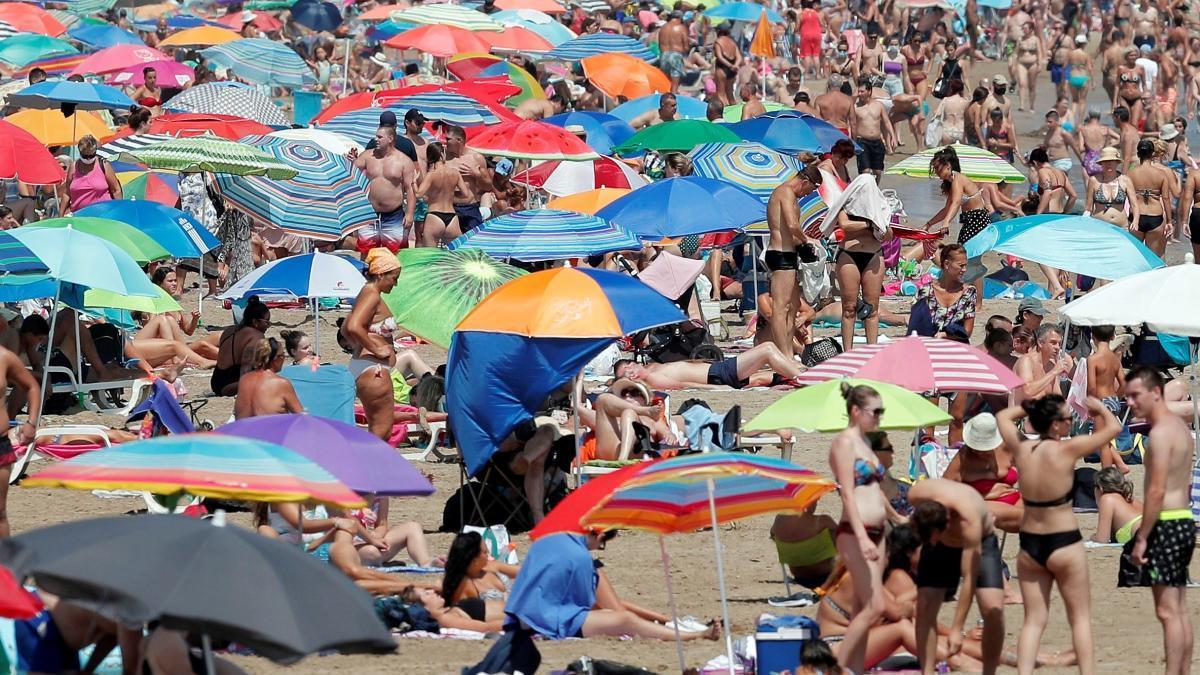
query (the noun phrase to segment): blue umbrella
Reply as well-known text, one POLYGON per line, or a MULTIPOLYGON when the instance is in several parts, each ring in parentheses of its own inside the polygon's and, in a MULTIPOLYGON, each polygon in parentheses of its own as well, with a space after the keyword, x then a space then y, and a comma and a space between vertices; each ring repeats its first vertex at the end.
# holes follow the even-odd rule
POLYGON ((314 75, 302 58, 286 44, 260 38, 243 38, 202 50, 201 55, 216 65, 230 69, 241 79, 258 84, 285 87, 297 87, 315 82, 314 75))
POLYGON ((390 38, 417 27, 415 24, 397 22, 390 20, 378 23, 367 31, 367 36, 371 39, 380 42, 385 41, 390 38))
POLYGON ((501 121, 487 106, 472 98, 449 91, 427 91, 388 101, 387 107, 396 110, 401 118, 408 109, 415 108, 430 120, 437 120, 461 126, 474 126, 484 124, 495 124, 501 121))
POLYGON ((688 154, 693 163, 693 175, 720 180, 742 186, 755 195, 765 204, 776 187, 796 174, 803 168, 803 164, 793 155, 773 151, 759 144, 745 142, 736 144, 726 143, 707 143, 697 146, 688 154))
POLYGON ((492 19, 506 26, 517 26, 525 28, 536 33, 555 46, 576 38, 576 34, 553 17, 538 10, 518 9, 516 10, 503 10, 490 15, 492 19))
POLYGON ((801 151, 820 152, 827 152, 830 147, 823 147, 821 141, 812 130, 807 120, 799 117, 785 116, 773 117, 761 116, 730 125, 731 130, 745 140, 759 143, 773 150, 789 154, 795 154, 801 151))
POLYGON ((621 35, 604 33, 582 35, 559 45, 554 49, 541 56, 546 60, 578 61, 588 57, 602 54, 618 52, 627 54, 646 61, 655 61, 656 55, 649 48, 633 38, 621 35))
POLYGON ((8 96, 9 104, 17 107, 45 109, 57 108, 64 103, 75 104, 78 109, 87 110, 116 109, 126 109, 135 104, 133 100, 117 88, 100 84, 60 80, 58 81, 44 81, 25 88, 14 94, 8 96))
MULTIPOLYGON (((661 94, 653 94, 628 101, 612 109, 609 114, 630 124, 637 117, 651 110, 657 109, 659 105, 661 94)), ((681 119, 692 119, 703 120, 707 119, 707 104, 695 98, 680 94, 677 98, 677 116, 681 119)))
MULTIPOLYGON (((166 23, 167 27, 172 30, 179 30, 204 26, 226 27, 217 22, 207 20, 195 15, 186 13, 179 13, 166 17, 166 23)), ((144 32, 155 32, 157 29, 157 19, 149 19, 134 22, 134 28, 139 31, 144 32)))
POLYGON ((77 216, 106 218, 126 223, 149 235, 176 258, 196 258, 220 245, 219 240, 188 214, 180 210, 151 201, 126 199, 100 202, 76 212, 77 216))
POLYGON ((69 29, 68 35, 73 39, 95 49, 102 49, 119 45, 144 45, 144 41, 136 35, 115 26, 107 24, 79 23, 69 29))
POLYGON ((613 147, 622 143, 636 132, 626 121, 611 114, 591 111, 577 111, 558 114, 545 118, 544 122, 562 127, 577 125, 583 127, 586 133, 585 141, 599 154, 607 156, 612 154, 613 147))
POLYGON ((978 257, 990 250, 1071 272, 1108 280, 1113 280, 1164 266, 1163 261, 1126 230, 1095 218, 1062 214, 1044 214, 1013 219, 991 224, 965 244, 968 257, 978 257))
POLYGON ((49 270, 47 265, 39 258, 30 249, 7 232, 0 232, 0 276, 4 281, 4 285, 8 284, 10 275, 34 273, 43 273, 49 270))
MULTIPOLYGON (((848 139, 847 135, 841 130, 824 120, 815 116, 792 109, 785 109, 765 113, 758 118, 798 118, 807 124, 808 128, 816 137, 821 153, 827 152, 839 140, 848 139)), ((861 152, 861 148, 855 144, 856 152, 861 152)))
POLYGON ((627 228, 644 240, 655 241, 672 237, 737 230, 766 219, 766 205, 745 188, 723 181, 693 176, 666 179, 636 190, 616 200, 597 213, 600 217, 627 228))
POLYGON ((288 295, 300 298, 354 298, 365 284, 362 273, 363 263, 340 256, 315 252, 280 259, 263 265, 239 280, 219 297, 223 299, 238 300, 257 294, 268 295, 288 295))
POLYGON ((515 259, 529 262, 566 259, 627 250, 640 250, 641 244, 637 236, 624 228, 610 223, 601 218, 571 211, 542 209, 522 211, 504 215, 488 220, 450 243, 448 249, 479 248, 495 259, 515 259))
POLYGON ((782 22, 783 18, 776 12, 758 3, 746 2, 728 2, 704 11, 704 16, 714 20, 728 20, 750 22, 758 22, 762 14, 766 12, 768 21, 776 23, 782 22))
POLYGON ((315 31, 332 31, 342 23, 343 17, 339 9, 331 3, 317 0, 301 0, 293 5, 290 10, 292 18, 298 23, 315 31))

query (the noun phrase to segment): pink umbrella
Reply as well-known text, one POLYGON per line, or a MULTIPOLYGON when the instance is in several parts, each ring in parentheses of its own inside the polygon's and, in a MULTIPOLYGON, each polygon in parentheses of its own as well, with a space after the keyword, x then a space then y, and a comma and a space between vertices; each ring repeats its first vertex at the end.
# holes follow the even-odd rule
POLYGON ((684 258, 663 251, 637 276, 641 281, 669 299, 675 300, 681 297, 694 283, 706 264, 704 260, 684 258))
POLYGON ((513 181, 539 188, 556 197, 569 195, 604 187, 630 189, 635 189, 646 185, 646 181, 627 165, 609 157, 602 157, 598 159, 583 161, 561 161, 557 160, 544 162, 516 175, 513 181))
POLYGON ((1023 385, 1024 381, 1005 365, 982 351, 969 345, 942 339, 910 336, 884 344, 862 346, 828 360, 800 375, 798 379, 802 384, 812 384, 833 379, 852 378, 869 379, 894 384, 912 391, 966 391, 1001 394, 1023 385))
POLYGON ((124 70, 136 65, 162 61, 173 61, 171 57, 156 49, 143 45, 117 45, 97 52, 89 56, 77 65, 69 74, 76 75, 108 74, 124 70))
POLYGON ((165 86, 172 86, 185 87, 195 79, 194 70, 184 64, 173 61, 155 61, 153 62, 135 64, 111 74, 107 80, 110 85, 133 85, 138 86, 144 84, 144 77, 143 70, 148 67, 153 68, 157 75, 159 84, 165 86))

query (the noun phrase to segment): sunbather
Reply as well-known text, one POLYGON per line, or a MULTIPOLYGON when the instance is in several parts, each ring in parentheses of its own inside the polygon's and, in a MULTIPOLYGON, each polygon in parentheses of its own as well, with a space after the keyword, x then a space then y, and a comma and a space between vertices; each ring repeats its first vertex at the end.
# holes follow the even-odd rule
POLYGON ((816 515, 817 502, 815 500, 802 515, 778 514, 770 530, 770 536, 775 544, 780 562, 788 568, 788 573, 800 584, 813 590, 824 584, 833 570, 837 552, 832 537, 838 523, 827 514, 816 515))
POLYGON ((177 327, 167 315, 133 312, 132 316, 141 327, 133 338, 135 352, 152 367, 156 368, 167 365, 194 365, 204 369, 212 369, 216 363, 217 348, 205 342, 193 343, 214 357, 204 356, 176 336, 178 332, 177 327))
MULTIPOLYGON (((655 403, 646 385, 631 379, 621 378, 614 382, 609 391, 598 396, 590 409, 582 405, 576 408, 580 423, 591 429, 593 433, 584 442, 580 454, 585 462, 592 459, 611 460, 625 460, 642 456, 639 439, 654 444, 678 445, 681 440, 664 416, 662 403, 655 403)), ((679 420, 676 427, 683 429, 683 422, 679 420)))
POLYGON ((445 628, 483 632, 498 632, 503 630, 503 619, 486 620, 477 618, 458 606, 449 605, 438 590, 430 588, 420 588, 413 585, 406 585, 399 594, 401 601, 410 604, 419 604, 436 620, 440 628, 445 628))
POLYGON ((160 354, 161 346, 155 344, 152 348, 133 347, 128 340, 123 346, 123 355, 130 359, 139 359, 135 369, 107 362, 100 356, 90 330, 81 324, 77 328, 78 316, 74 310, 67 308, 59 312, 55 326, 55 334, 53 344, 60 357, 66 360, 65 364, 78 372, 81 366, 85 381, 98 382, 136 378, 152 374, 148 356, 160 354), (76 362, 76 355, 81 353, 86 363, 81 365, 76 362), (77 333, 79 338, 78 348, 75 341, 77 333))
POLYGON ((626 359, 618 360, 614 366, 615 376, 644 382, 654 389, 664 390, 683 389, 740 389, 750 386, 770 386, 792 382, 805 370, 798 363, 785 357, 775 345, 763 343, 735 356, 713 363, 698 361, 682 361, 670 363, 641 365, 626 359), (768 367, 771 372, 759 372, 768 367))
POLYGON ((348 515, 356 519, 382 543, 383 547, 374 545, 361 537, 354 538, 353 545, 362 563, 371 566, 377 566, 393 561, 401 551, 406 551, 413 564, 422 567, 440 567, 445 563, 445 559, 433 555, 421 525, 417 522, 410 520, 394 525, 388 525, 389 500, 385 498, 372 499, 368 507, 352 510, 348 515))
POLYGON ((242 359, 247 346, 265 337, 265 332, 271 325, 269 308, 255 296, 251 296, 243 310, 241 322, 224 330, 219 337, 218 355, 210 381, 211 390, 218 396, 235 396, 238 392, 238 384, 243 368, 242 359))
POLYGON ((545 478, 547 467, 556 467, 562 471, 568 471, 575 456, 574 437, 546 415, 528 419, 517 425, 507 438, 503 441, 491 460, 494 465, 520 480, 533 522, 538 524, 545 516, 545 478))
POLYGON ((280 334, 284 342, 286 353, 292 360, 292 365, 309 365, 315 362, 319 364, 319 357, 315 352, 313 341, 307 334, 301 331, 293 331, 283 330, 280 334))
POLYGON ((249 368, 239 379, 233 415, 238 419, 257 416, 286 413, 302 413, 304 409, 290 381, 277 374, 283 365, 285 355, 281 344, 274 338, 258 339, 247 346, 242 358, 243 365, 249 368))
MULTIPOLYGON (((200 324, 200 311, 192 310, 186 319, 181 311, 166 312, 159 315, 167 319, 172 338, 182 343, 189 344, 188 338, 194 335, 200 324)), ((160 266, 152 272, 151 280, 175 299, 180 296, 176 269, 168 266, 160 266)), ((216 360, 217 356, 219 335, 211 332, 206 337, 190 342, 189 346, 204 358, 216 360)))
POLYGON ((477 532, 470 531, 457 534, 447 556, 441 594, 448 605, 458 607, 477 620, 502 621, 509 583, 518 575, 519 567, 492 559, 481 535, 477 532))
POLYGON ((93 611, 63 600, 40 589, 37 593, 46 610, 31 620, 14 621, 16 660, 14 672, 43 673, 80 672, 84 664, 80 661, 79 651, 93 645, 105 656, 116 646, 122 647, 122 672, 136 672, 142 631, 125 629, 113 621, 93 611))

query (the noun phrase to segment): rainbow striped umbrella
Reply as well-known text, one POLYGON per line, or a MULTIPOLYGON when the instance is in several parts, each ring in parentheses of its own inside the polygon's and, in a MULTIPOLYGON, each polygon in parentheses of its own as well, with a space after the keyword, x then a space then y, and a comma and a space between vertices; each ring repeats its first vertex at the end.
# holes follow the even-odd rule
POLYGON ((315 502, 344 507, 357 507, 365 504, 361 498, 321 467, 298 453, 273 443, 213 433, 191 433, 128 443, 86 453, 72 459, 52 465, 25 481, 24 485, 32 487, 62 487, 81 490, 116 489, 136 490, 168 495, 183 493, 206 497, 264 502, 315 502))
POLYGON ((285 180, 276 180, 262 176, 217 175, 217 184, 223 196, 258 222, 275 226, 294 234, 320 240, 334 241, 376 221, 377 216, 367 197, 369 182, 365 174, 354 167, 346 157, 328 152, 311 143, 270 136, 253 135, 242 138, 239 143, 264 152, 297 172, 296 177, 285 180))
POLYGON ((641 250, 641 243, 637 236, 628 230, 596 216, 570 211, 541 209, 516 212, 493 218, 451 242, 448 249, 479 248, 495 259, 514 259, 530 262, 567 259, 625 250, 641 250))
POLYGON ((795 157, 774 151, 761 144, 748 142, 734 143, 713 142, 701 144, 688 153, 693 163, 693 175, 734 183, 742 187, 755 195, 765 204, 775 188, 792 177, 804 167, 795 157))
MULTIPOLYGON (((964 144, 954 144, 946 147, 952 147, 958 155, 963 175, 975 181, 995 183, 1002 182, 1023 182, 1027 179, 1020 171, 995 154, 973 146, 964 144)), ((931 177, 930 163, 934 154, 944 148, 933 147, 911 156, 885 170, 885 174, 905 175, 910 177, 927 178, 931 177)))

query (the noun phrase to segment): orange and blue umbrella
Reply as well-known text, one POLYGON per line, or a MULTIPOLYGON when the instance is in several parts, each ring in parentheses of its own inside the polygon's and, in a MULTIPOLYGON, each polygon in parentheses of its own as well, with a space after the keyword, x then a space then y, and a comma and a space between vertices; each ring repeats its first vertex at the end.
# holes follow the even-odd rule
POLYGON ((512 259, 530 262, 576 258, 619 251, 641 250, 641 241, 631 232, 596 216, 567 210, 538 209, 515 212, 490 219, 450 243, 448 249, 478 248, 497 260, 512 259))

